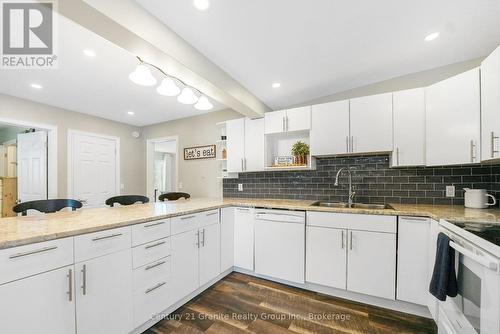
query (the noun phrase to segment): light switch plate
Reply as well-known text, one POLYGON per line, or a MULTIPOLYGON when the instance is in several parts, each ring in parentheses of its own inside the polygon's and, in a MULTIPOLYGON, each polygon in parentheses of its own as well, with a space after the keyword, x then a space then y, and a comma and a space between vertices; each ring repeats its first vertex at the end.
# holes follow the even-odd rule
POLYGON ((243 191, 243 184, 238 184, 238 191, 241 191, 239 192, 243 191))
POLYGON ((455 197, 455 186, 446 186, 446 197, 455 197))

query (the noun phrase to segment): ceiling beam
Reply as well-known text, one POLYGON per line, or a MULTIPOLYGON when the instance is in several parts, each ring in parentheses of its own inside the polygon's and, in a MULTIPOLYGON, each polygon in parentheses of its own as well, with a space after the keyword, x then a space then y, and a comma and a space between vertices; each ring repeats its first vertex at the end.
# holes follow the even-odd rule
POLYGON ((133 0, 64 0, 57 3, 56 9, 60 14, 120 47, 137 56, 164 69, 167 73, 179 78, 189 85, 201 91, 209 97, 230 108, 248 117, 260 117, 271 109, 215 64, 203 55, 133 0))

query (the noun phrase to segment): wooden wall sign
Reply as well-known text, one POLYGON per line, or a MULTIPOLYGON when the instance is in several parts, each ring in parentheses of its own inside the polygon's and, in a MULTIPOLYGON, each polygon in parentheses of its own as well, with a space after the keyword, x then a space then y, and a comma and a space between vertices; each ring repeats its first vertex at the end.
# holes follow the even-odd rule
POLYGON ((201 146, 184 148, 184 160, 206 159, 216 158, 216 145, 204 145, 206 146, 201 146))

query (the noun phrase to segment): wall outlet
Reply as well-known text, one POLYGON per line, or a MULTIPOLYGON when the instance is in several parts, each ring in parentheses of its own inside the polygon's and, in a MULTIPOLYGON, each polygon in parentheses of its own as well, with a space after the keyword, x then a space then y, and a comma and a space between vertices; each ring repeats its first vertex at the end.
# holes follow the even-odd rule
POLYGON ((455 197, 455 186, 446 186, 446 197, 455 197))
POLYGON ((241 191, 239 192, 243 191, 243 184, 238 184, 238 191, 241 191))

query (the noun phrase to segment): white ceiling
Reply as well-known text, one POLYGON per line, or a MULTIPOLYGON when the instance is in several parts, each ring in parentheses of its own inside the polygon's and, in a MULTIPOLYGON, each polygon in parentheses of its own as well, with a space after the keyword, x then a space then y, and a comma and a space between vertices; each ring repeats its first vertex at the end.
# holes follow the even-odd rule
POLYGON ((312 1, 286 0, 211 0, 211 7, 205 12, 196 11, 190 0, 136 0, 144 7, 202 53, 222 68, 272 108, 277 109, 349 89, 407 74, 479 57, 490 53, 500 42, 500 1, 496 0, 341 0, 316 0, 312 1), (439 31, 441 37, 431 42, 425 42, 424 38, 428 33, 439 31), (272 89, 271 84, 276 81, 281 82, 281 89, 272 89))
MULTIPOLYGON (((58 69, 42 70, 0 70, 0 93, 11 95, 35 101, 66 109, 138 126, 142 126, 201 114, 207 111, 197 111, 192 105, 185 105, 178 103, 175 97, 165 97, 156 93, 155 87, 145 87, 134 84, 128 78, 129 73, 135 69, 137 62, 135 56, 104 39, 59 15, 58 17, 59 25, 57 42, 59 64, 58 69), (83 54, 83 49, 90 49, 95 51, 97 57, 91 58, 83 54), (30 87, 31 82, 42 85, 43 89, 37 90, 30 87), (136 114, 131 116, 126 113, 133 110, 136 114)), ((224 109, 222 105, 210 100, 215 105, 212 111, 224 109)))

